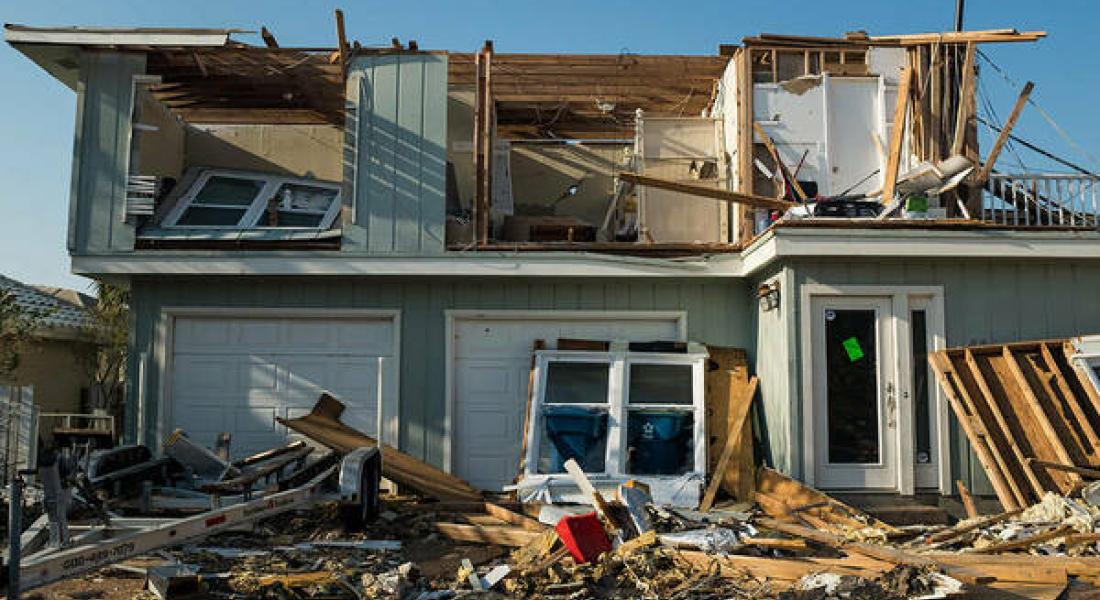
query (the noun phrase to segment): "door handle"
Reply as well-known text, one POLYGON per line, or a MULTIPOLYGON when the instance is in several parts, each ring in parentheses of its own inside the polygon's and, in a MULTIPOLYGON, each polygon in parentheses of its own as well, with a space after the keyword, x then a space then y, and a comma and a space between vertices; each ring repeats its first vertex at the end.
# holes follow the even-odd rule
POLYGON ((887 382, 886 387, 886 403, 887 417, 887 427, 891 429, 895 428, 897 423, 896 412, 897 402, 895 396, 895 387, 893 382, 887 382))

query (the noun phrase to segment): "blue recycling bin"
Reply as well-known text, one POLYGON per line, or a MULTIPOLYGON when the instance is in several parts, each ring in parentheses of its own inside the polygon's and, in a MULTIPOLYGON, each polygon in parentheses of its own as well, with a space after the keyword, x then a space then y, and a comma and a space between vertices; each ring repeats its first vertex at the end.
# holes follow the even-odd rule
POLYGON ((652 475, 675 475, 684 471, 683 466, 685 461, 690 454, 692 434, 690 413, 649 410, 632 411, 628 418, 628 435, 629 445, 632 450, 630 472, 635 474, 652 475))
POLYGON ((607 427, 607 416, 606 412, 577 407, 547 407, 544 412, 544 416, 547 434, 552 443, 550 450, 550 465, 553 472, 563 472, 565 462, 572 457, 585 471, 600 472, 604 470, 603 451, 605 447, 607 427))

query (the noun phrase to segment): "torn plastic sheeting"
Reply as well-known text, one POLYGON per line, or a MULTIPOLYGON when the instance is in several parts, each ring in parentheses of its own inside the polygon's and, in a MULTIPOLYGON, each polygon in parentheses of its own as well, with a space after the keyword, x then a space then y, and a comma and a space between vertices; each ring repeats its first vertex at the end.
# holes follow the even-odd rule
POLYGON ((696 549, 709 553, 730 553, 736 551, 744 546, 737 531, 727 528, 712 527, 658 535, 661 543, 665 545, 677 548, 687 548, 696 549))

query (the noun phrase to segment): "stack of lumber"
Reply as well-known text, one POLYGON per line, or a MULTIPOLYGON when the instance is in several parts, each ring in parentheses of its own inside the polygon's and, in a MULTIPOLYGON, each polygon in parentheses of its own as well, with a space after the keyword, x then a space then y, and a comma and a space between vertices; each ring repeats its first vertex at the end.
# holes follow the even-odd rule
POLYGON ((376 440, 342 423, 339 418, 345 409, 343 404, 327 393, 323 393, 308 415, 292 419, 277 418, 278 422, 338 452, 345 453, 360 447, 381 446, 383 461, 383 476, 387 479, 426 495, 442 500, 481 500, 482 494, 463 480, 421 461, 386 444, 379 444, 376 440))
POLYGON ((978 457, 1001 503, 1007 511, 1037 503, 1047 492, 1069 495, 1083 486, 1085 479, 1100 476, 1100 396, 1084 374, 1070 364, 1068 358, 1074 350, 1067 340, 1045 340, 1001 345, 987 345, 948 349, 929 354, 929 361, 949 402, 978 457))

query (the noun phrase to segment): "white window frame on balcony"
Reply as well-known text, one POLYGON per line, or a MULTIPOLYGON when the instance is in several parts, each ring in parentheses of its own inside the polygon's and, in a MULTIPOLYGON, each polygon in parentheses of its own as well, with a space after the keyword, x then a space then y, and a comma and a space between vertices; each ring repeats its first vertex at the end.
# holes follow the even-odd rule
POLYGON ((608 397, 606 403, 576 403, 567 405, 582 408, 606 408, 608 412, 608 429, 604 473, 586 473, 598 489, 610 490, 631 478, 649 484, 655 501, 685 506, 697 504, 706 471, 706 448, 704 374, 708 353, 691 349, 686 353, 630 352, 624 344, 620 349, 614 346, 607 352, 547 350, 535 352, 535 369, 530 410, 527 420, 527 442, 523 481, 518 488, 532 490, 542 487, 554 501, 571 501, 577 498, 568 473, 540 473, 538 464, 541 447, 548 367, 553 362, 596 362, 609 364, 608 397), (628 430, 629 411, 654 408, 688 412, 692 413, 692 465, 687 473, 675 475, 642 475, 627 473, 628 430), (631 365, 686 365, 692 368, 692 404, 629 404, 630 369, 631 365))
MULTIPOLYGON (((342 189, 340 184, 304 178, 291 177, 248 171, 225 169, 207 169, 200 174, 168 213, 164 221, 164 227, 174 229, 203 230, 300 230, 309 231, 330 229, 342 205, 342 189), (178 223, 188 209, 194 206, 194 200, 209 181, 215 177, 222 177, 257 181, 263 183, 249 205, 205 205, 213 208, 238 209, 245 208, 244 213, 235 225, 187 225, 178 223), (282 186, 287 184, 307 186, 327 190, 336 191, 332 201, 322 215, 319 225, 315 227, 303 226, 268 226, 259 224, 268 210, 268 200, 272 198, 282 186)), ((292 212, 315 214, 319 212, 281 208, 280 210, 292 212)))

